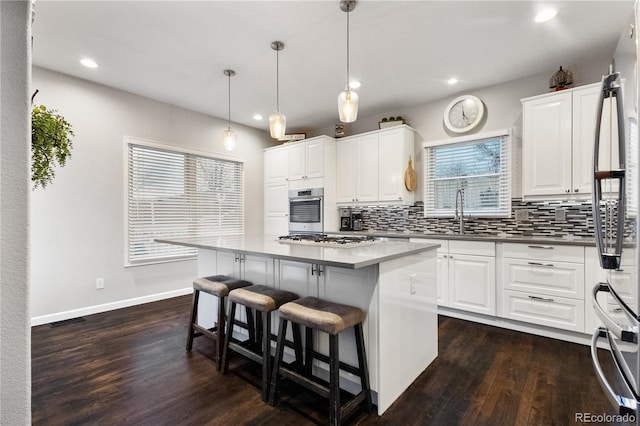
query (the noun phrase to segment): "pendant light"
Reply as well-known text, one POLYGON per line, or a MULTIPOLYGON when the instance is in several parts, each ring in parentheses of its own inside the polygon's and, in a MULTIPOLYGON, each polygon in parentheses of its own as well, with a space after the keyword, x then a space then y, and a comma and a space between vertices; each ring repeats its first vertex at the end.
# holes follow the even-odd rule
POLYGON ((349 123, 356 121, 358 109, 358 94, 350 88, 349 63, 349 13, 356 7, 356 0, 341 0, 340 5, 340 9, 347 14, 347 38, 346 48, 347 56, 347 82, 345 90, 338 95, 338 104, 340 122, 349 123))
POLYGON ((269 121, 270 134, 273 139, 281 139, 284 137, 286 129, 286 118, 284 114, 280 113, 279 108, 279 51, 284 50, 284 43, 280 41, 275 41, 271 43, 271 48, 276 51, 276 112, 270 116, 269 121))
POLYGON ((227 69, 223 71, 224 75, 228 77, 228 128, 222 132, 222 138, 223 144, 226 150, 230 151, 234 150, 236 145, 237 135, 233 130, 230 125, 231 121, 230 119, 231 115, 231 77, 235 75, 235 71, 227 69))

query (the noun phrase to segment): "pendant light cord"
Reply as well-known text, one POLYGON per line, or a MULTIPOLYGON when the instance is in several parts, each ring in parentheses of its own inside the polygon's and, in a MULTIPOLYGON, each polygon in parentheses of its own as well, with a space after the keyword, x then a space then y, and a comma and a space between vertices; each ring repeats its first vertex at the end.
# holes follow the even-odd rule
POLYGON ((277 62, 276 71, 277 69, 276 78, 276 100, 277 100, 276 104, 277 104, 276 108, 276 112, 279 113, 279 50, 281 49, 277 49, 276 52, 276 64, 277 62))
POLYGON ((231 87, 231 83, 230 85, 231 77, 231 73, 229 73, 228 76, 228 129, 230 129, 230 120, 231 100, 231 93, 230 95, 231 87))
POLYGON ((349 23, 350 7, 351 6, 347 5, 347 14, 346 12, 347 18, 347 44, 346 48, 347 60, 346 59, 347 67, 347 91, 351 90, 350 89, 349 74, 350 76, 349 63, 349 58, 350 54, 349 49, 349 42, 350 38, 349 23))

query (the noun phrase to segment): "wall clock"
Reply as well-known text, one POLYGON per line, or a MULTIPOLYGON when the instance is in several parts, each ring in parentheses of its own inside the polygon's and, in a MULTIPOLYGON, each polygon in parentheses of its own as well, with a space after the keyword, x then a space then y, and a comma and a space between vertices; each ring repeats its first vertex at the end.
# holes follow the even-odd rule
POLYGON ((464 95, 454 99, 447 107, 444 113, 444 123, 448 130, 457 133, 463 133, 471 130, 477 127, 483 120, 485 113, 485 106, 479 98, 471 95, 464 95))

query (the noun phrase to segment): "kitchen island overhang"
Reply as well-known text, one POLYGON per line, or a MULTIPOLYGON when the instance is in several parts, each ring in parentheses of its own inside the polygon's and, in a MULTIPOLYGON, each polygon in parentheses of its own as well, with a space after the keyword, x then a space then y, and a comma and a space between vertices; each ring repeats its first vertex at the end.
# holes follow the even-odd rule
MULTIPOLYGON (((378 414, 382 414, 429 365, 437 357, 437 275, 436 244, 411 243, 404 241, 380 241, 361 247, 322 247, 281 243, 275 235, 234 235, 228 236, 181 239, 156 239, 157 242, 198 248, 198 276, 223 274, 297 293, 300 297, 311 296, 359 307, 368 313, 364 323, 365 342, 374 399, 378 407, 378 414)), ((354 338, 349 332, 340 336, 340 360, 353 365, 357 363, 354 338)), ((214 326, 216 305, 211 297, 201 297, 199 322, 204 326, 214 326)), ((359 382, 348 374, 342 374, 340 385, 351 392, 359 392, 359 382)), ((328 338, 322 334, 315 339, 314 344, 319 352, 328 353, 328 338)), ((319 363, 314 366, 314 373, 327 377, 326 365, 319 363)), ((277 320, 272 331, 276 332, 277 320)))

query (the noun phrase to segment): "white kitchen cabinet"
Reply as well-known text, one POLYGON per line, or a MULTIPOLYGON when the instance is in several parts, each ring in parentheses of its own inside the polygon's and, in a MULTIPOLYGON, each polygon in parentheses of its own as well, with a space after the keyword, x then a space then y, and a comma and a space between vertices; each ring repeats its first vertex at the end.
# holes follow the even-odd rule
MULTIPOLYGON (((592 292, 595 285, 600 282, 607 282, 611 284, 617 293, 627 305, 637 312, 637 271, 635 248, 623 248, 620 270, 604 270, 600 267, 596 247, 586 247, 585 252, 585 312, 585 331, 590 333, 596 328, 603 325, 597 316, 593 307, 592 292)), ((609 293, 602 292, 597 296, 600 304, 612 318, 622 324, 629 324, 629 320, 609 293)))
POLYGON ((496 315, 496 274, 495 243, 480 241, 443 240, 412 238, 411 242, 433 243, 442 245, 437 251, 438 273, 438 305, 488 315, 496 315))
POLYGON ((295 186, 299 180, 302 186, 293 187, 290 189, 297 189, 311 187, 318 187, 323 185, 314 182, 304 183, 314 179, 320 179, 324 177, 324 147, 325 141, 332 144, 332 139, 324 136, 321 136, 307 140, 289 144, 290 153, 289 160, 289 179, 295 186))
MULTIPOLYGON (((450 241, 449 262, 449 307, 489 315, 496 315, 495 290, 496 286, 495 273, 495 256, 483 256, 460 254, 451 254, 451 245, 450 241)), ((494 243, 483 243, 489 245, 494 245, 494 243)), ((464 243, 459 240, 454 243, 464 243)))
POLYGON ((369 133, 362 135, 354 136, 340 140, 337 144, 337 193, 336 202, 341 203, 357 203, 377 201, 378 197, 378 133, 369 133))
POLYGON ((264 228, 266 234, 281 235, 288 233, 289 208, 288 201, 288 191, 297 189, 324 188, 324 221, 325 231, 337 231, 339 227, 335 196, 336 162, 336 140, 327 136, 318 136, 307 140, 285 144, 264 150, 264 183, 264 228))
POLYGON ((288 234, 289 215, 288 186, 287 181, 279 184, 274 184, 265 186, 264 203, 265 222, 264 224, 265 234, 278 235, 284 235, 288 234))
POLYGON ((503 248, 502 271, 503 290, 501 299, 503 317, 545 326, 580 332, 584 332, 585 323, 584 262, 584 247, 563 245, 504 243, 503 248))
POLYGON ((338 142, 337 175, 337 202, 343 204, 351 204, 377 202, 401 204, 414 204, 414 193, 407 190, 404 184, 404 172, 407 167, 410 156, 414 161, 414 131, 406 125, 343 138, 338 142))
MULTIPOLYGON (((528 197, 557 196, 586 197, 590 195, 592 175, 592 160, 597 107, 599 97, 600 83, 538 96, 522 100, 523 108, 523 196, 528 197)), ((602 133, 607 134, 606 128, 602 133)))
POLYGON ((378 135, 378 153, 379 160, 378 183, 378 197, 379 201, 400 203, 407 205, 413 204, 414 200, 414 191, 408 191, 405 185, 404 173, 408 166, 409 158, 415 163, 414 148, 414 132, 410 128, 403 126, 398 126, 400 127, 387 129, 380 131, 378 135))
POLYGON ((264 155, 265 185, 270 185, 287 183, 289 179, 289 173, 290 153, 288 145, 282 145, 280 146, 271 148, 264 150, 264 155))

